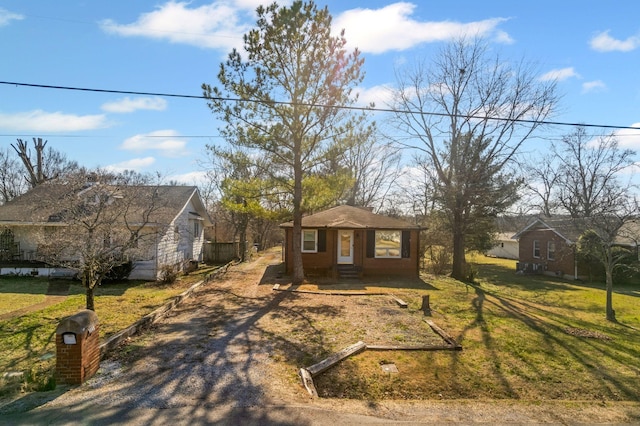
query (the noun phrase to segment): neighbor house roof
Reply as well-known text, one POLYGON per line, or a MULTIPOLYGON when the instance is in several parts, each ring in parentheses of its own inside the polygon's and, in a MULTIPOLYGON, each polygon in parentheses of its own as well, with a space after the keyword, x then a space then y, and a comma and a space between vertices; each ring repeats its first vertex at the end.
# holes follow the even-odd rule
MULTIPOLYGON (((419 229, 422 227, 410 223, 406 221, 379 214, 375 214, 366 208, 349 206, 344 205, 331 208, 302 218, 302 227, 307 228, 357 229, 419 229)), ((291 221, 279 225, 284 228, 288 228, 293 227, 293 222, 291 221)))
MULTIPOLYGON (((61 214, 61 210, 64 206, 64 197, 68 196, 72 190, 68 185, 55 182, 47 182, 36 187, 24 194, 0 206, 0 224, 8 225, 56 223, 55 218, 61 214)), ((193 186, 137 186, 123 186, 116 188, 108 186, 101 186, 113 191, 116 197, 135 196, 131 213, 143 212, 146 207, 143 200, 149 200, 154 191, 157 191, 158 207, 154 210, 149 219, 150 223, 168 224, 182 211, 191 199, 206 225, 211 224, 211 220, 207 214, 203 204, 198 196, 194 197, 197 193, 197 188, 193 186)))
MULTIPOLYGON (((575 244, 588 226, 589 220, 581 221, 567 217, 555 217, 553 218, 537 218, 530 223, 511 238, 515 239, 519 239, 523 233, 535 230, 547 230, 553 232, 563 238, 568 245, 575 244)), ((636 221, 629 221, 620 229, 614 243, 630 246, 637 246, 636 240, 640 235, 640 222, 636 221)))
POLYGON ((566 244, 571 244, 575 243, 581 234, 581 231, 574 221, 570 218, 564 217, 558 218, 536 218, 533 220, 526 226, 512 237, 514 239, 519 239, 521 235, 527 232, 535 230, 548 230, 555 233, 565 240, 566 244))

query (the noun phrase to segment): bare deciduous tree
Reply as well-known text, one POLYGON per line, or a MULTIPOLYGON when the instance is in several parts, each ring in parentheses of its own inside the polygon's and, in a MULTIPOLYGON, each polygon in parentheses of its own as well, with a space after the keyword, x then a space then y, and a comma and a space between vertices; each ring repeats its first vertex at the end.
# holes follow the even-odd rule
POLYGON ((467 274, 465 252, 467 235, 477 218, 498 213, 510 205, 515 199, 518 182, 508 168, 522 144, 553 111, 557 101, 555 82, 541 82, 534 71, 523 63, 513 65, 505 62, 498 56, 493 57, 482 40, 460 39, 445 46, 429 65, 421 62, 414 68, 398 76, 398 87, 394 98, 395 124, 412 140, 417 141, 415 148, 423 152, 426 164, 437 176, 436 196, 439 207, 446 211, 452 236, 453 256, 452 277, 465 280, 467 274))
POLYGON ((557 166, 557 156, 553 154, 548 154, 541 157, 530 158, 522 164, 522 168, 526 177, 524 181, 526 189, 532 195, 533 201, 531 208, 538 207, 539 213, 547 217, 551 217, 557 213, 559 203, 556 194, 561 176, 560 170, 557 166))
POLYGON ((0 205, 10 200, 27 191, 27 186, 22 174, 22 170, 18 160, 13 156, 13 152, 8 148, 4 150, 0 150, 0 205))
POLYGON ((583 232, 578 243, 578 252, 594 259, 604 267, 605 275, 606 303, 606 319, 610 321, 616 321, 615 311, 613 307, 613 297, 614 273, 617 269, 626 268, 633 269, 637 271, 640 267, 638 260, 638 247, 640 240, 640 219, 638 215, 640 205, 637 198, 628 193, 620 193, 614 198, 608 198, 607 201, 597 200, 600 211, 585 218, 573 218, 577 225, 583 232))
POLYGON ((341 144, 346 148, 342 157, 341 166, 347 170, 352 178, 352 183, 346 195, 346 204, 356 206, 371 207, 378 211, 383 208, 389 196, 401 174, 400 162, 401 156, 400 151, 390 142, 381 142, 376 126, 373 124, 368 126, 358 127, 341 136, 341 144))
POLYGON ((103 171, 82 171, 53 182, 47 182, 41 185, 43 206, 56 212, 49 217, 50 225, 38 245, 38 256, 48 264, 76 270, 86 290, 86 308, 94 310, 94 288, 115 268, 146 252, 156 235, 162 232, 154 221, 154 214, 163 207, 157 186, 147 185, 148 178, 133 174, 114 175, 103 171))
POLYGON ((560 147, 556 148, 555 155, 559 164, 558 201, 570 216, 574 218, 582 218, 594 216, 610 210, 612 200, 625 195, 629 188, 629 183, 622 185, 619 181, 621 172, 633 166, 635 152, 629 149, 623 149, 619 148, 617 139, 614 134, 605 135, 593 138, 588 135, 584 127, 579 126, 575 128, 573 132, 563 138, 560 147))

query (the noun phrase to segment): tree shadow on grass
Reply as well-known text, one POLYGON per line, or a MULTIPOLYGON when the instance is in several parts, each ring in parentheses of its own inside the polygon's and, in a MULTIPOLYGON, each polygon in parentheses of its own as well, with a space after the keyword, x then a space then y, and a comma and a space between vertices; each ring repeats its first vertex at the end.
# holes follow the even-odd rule
MULTIPOLYGON (((101 391, 98 379, 95 389, 91 389, 92 381, 86 383, 80 397, 63 408, 43 407, 32 414, 55 420, 64 411, 63 421, 86 421, 87 404, 109 407, 100 413, 92 413, 91 421, 106 424, 113 422, 124 423, 136 421, 137 410, 154 409, 162 418, 149 418, 149 424, 164 423, 167 409, 176 410, 195 424, 205 424, 218 422, 244 424, 306 424, 303 420, 278 408, 271 411, 254 409, 270 404, 274 396, 269 394, 262 377, 270 377, 271 357, 285 345, 291 345, 304 352, 306 342, 301 343, 282 335, 275 339, 271 330, 263 327, 260 321, 272 312, 294 318, 304 327, 312 326, 302 311, 289 310, 279 311, 278 307, 284 300, 297 298, 293 293, 272 293, 264 297, 249 297, 212 286, 207 291, 218 302, 201 304, 197 300, 179 307, 165 320, 159 323, 146 335, 153 340, 152 344, 143 345, 128 355, 127 363, 131 367, 120 375, 108 392, 101 391)), ((338 315, 327 306, 321 308, 325 314, 338 315)), ((323 346, 320 336, 315 345, 323 346)))
POLYGON ((597 328, 594 324, 552 306, 541 305, 524 299, 503 295, 483 289, 481 285, 472 285, 477 296, 470 302, 476 317, 460 333, 459 339, 463 340, 472 330, 479 329, 482 345, 487 352, 488 362, 484 365, 490 368, 490 372, 498 381, 503 392, 510 397, 523 397, 513 384, 532 377, 534 393, 540 391, 544 383, 549 383, 550 387, 540 397, 563 399, 565 392, 580 399, 596 398, 615 400, 639 400, 640 396, 634 375, 640 374, 640 351, 633 341, 638 338, 628 333, 618 333, 618 337, 611 339, 582 338, 571 335, 567 331, 579 326, 587 330, 597 328), (527 348, 532 348, 531 342, 523 342, 523 347, 518 349, 518 339, 502 334, 506 342, 500 342, 493 332, 505 327, 517 330, 538 342, 533 348, 535 353, 528 353, 527 348), (578 383, 571 377, 570 368, 578 368, 575 374, 583 375, 585 383, 578 383), (582 388, 587 383, 598 383, 590 388, 582 388))

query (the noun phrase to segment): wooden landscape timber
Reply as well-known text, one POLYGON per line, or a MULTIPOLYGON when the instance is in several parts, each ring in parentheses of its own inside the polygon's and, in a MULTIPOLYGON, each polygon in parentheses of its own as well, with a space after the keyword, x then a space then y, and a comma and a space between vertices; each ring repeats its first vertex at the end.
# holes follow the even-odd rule
POLYGON ((368 345, 361 341, 359 341, 352 345, 307 368, 301 368, 299 372, 303 385, 312 397, 319 397, 312 378, 332 367, 336 364, 349 357, 365 350, 396 351, 458 351, 462 350, 462 346, 457 343, 448 333, 438 326, 430 319, 423 320, 430 326, 432 330, 440 336, 448 345, 397 346, 393 345, 368 345))
POLYGON ((448 333, 438 326, 430 319, 424 319, 425 322, 439 335, 453 348, 456 350, 462 350, 462 346, 457 343, 455 339, 448 334, 448 333))

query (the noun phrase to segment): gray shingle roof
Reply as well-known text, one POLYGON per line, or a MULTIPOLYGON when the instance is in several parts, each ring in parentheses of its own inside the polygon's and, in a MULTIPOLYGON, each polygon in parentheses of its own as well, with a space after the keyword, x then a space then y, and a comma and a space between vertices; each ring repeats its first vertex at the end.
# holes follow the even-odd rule
MULTIPOLYGON (((582 221, 573 219, 568 217, 554 217, 552 218, 537 218, 530 223, 524 228, 511 237, 517 239, 526 232, 533 230, 549 230, 564 238, 568 245, 576 243, 585 230, 589 228, 589 223, 588 219, 582 221)), ((640 237, 640 222, 636 221, 629 221, 620 229, 615 242, 619 244, 626 245, 635 246, 637 243, 635 239, 640 237)))
MULTIPOLYGON (((412 224, 406 221, 374 213, 365 208, 342 205, 318 213, 303 217, 302 222, 302 226, 306 228, 357 229, 420 229, 420 226, 412 224)), ((287 222, 280 225, 281 227, 286 228, 293 226, 293 222, 287 222)))
MULTIPOLYGON (((48 182, 39 186, 16 198, 0 206, 0 223, 7 224, 52 223, 61 213, 61 208, 65 206, 64 197, 70 194, 70 186, 52 182, 48 182)), ((141 213, 148 205, 145 200, 149 200, 154 191, 157 191, 159 203, 157 208, 150 217, 151 222, 166 224, 170 223, 183 208, 197 190, 195 186, 131 186, 129 187, 119 187, 116 192, 124 197, 135 196, 131 211, 132 217, 137 213, 141 213)), ((210 220, 197 196, 196 207, 200 209, 206 222, 210 225, 210 220)))

